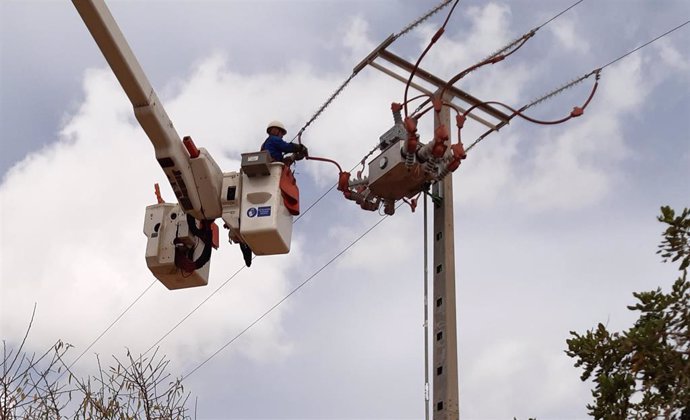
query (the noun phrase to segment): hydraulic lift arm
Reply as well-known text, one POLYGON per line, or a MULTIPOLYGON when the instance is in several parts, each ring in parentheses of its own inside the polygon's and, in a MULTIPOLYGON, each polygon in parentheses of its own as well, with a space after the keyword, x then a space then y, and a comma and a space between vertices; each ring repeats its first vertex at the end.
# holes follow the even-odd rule
POLYGON ((213 220, 221 217, 230 231, 230 241, 245 243, 257 256, 289 253, 291 239, 293 214, 286 208, 282 195, 282 174, 286 172, 282 163, 260 162, 258 154, 243 154, 243 165, 241 171, 224 173, 205 149, 196 147, 189 136, 182 141, 146 76, 103 0, 72 0, 75 6, 133 106, 135 116, 154 147, 156 159, 162 168, 180 204, 164 203, 159 197, 159 203, 146 207, 143 233, 147 236, 146 263, 151 272, 169 289, 203 286, 208 283, 211 249, 218 246, 218 230, 213 220))
POLYGON ((222 211, 219 200, 222 180, 222 173, 211 157, 206 153, 200 153, 201 161, 192 166, 191 158, 150 83, 109 10, 103 0, 72 0, 75 6, 133 106, 135 116, 154 146, 156 158, 165 173, 182 209, 188 214, 199 220, 212 220, 221 216, 222 211), (198 183, 195 174, 204 179, 204 183, 198 183))

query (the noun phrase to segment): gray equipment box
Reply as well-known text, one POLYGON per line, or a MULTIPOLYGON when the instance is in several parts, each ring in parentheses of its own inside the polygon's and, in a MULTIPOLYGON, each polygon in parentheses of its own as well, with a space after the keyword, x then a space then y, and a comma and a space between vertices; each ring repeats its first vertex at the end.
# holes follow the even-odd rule
POLYGON ((259 152, 245 153, 241 154, 242 158, 241 163, 241 171, 249 177, 262 176, 266 176, 270 175, 269 163, 272 161, 268 152, 264 150, 259 152))
POLYGON ((370 161, 369 166, 369 188, 371 192, 380 197, 386 199, 399 200, 405 197, 412 197, 420 191, 427 180, 423 171, 419 167, 419 163, 415 162, 413 167, 408 169, 405 164, 405 160, 401 152, 402 142, 400 141, 395 143, 370 161))

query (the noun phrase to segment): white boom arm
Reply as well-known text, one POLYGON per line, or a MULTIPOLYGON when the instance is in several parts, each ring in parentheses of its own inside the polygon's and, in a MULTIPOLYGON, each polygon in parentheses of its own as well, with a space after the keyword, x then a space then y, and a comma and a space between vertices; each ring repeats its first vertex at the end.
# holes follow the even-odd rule
POLYGON ((154 146, 156 157, 176 195, 179 204, 165 204, 159 196, 159 203, 147 207, 144 224, 144 233, 147 237, 146 260, 149 269, 168 289, 175 289, 207 285, 212 247, 218 247, 218 230, 213 220, 222 217, 233 241, 246 243, 256 255, 269 255, 287 253, 290 248, 294 203, 287 208, 283 197, 284 193, 298 202, 298 191, 295 186, 283 191, 284 168, 282 163, 268 163, 266 152, 244 154, 241 172, 223 173, 205 149, 198 149, 188 137, 182 142, 158 98, 115 21, 103 0, 73 0, 74 4, 133 106, 135 116, 154 146))
POLYGON ((222 210, 219 201, 222 173, 211 157, 202 149, 200 156, 191 159, 180 138, 161 103, 105 3, 101 0, 72 0, 75 6, 125 92, 133 106, 135 116, 154 146, 156 158, 164 171, 182 209, 198 220, 212 220, 221 216, 222 210), (201 160, 192 163, 196 158, 201 160), (196 181, 203 179, 201 183, 196 181))

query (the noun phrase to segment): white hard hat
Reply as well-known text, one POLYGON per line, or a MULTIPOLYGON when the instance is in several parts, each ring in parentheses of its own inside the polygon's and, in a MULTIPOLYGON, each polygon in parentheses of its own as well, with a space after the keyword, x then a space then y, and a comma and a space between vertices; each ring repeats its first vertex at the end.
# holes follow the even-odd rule
POLYGON ((286 135, 287 131, 285 127, 282 122, 275 120, 269 123, 266 130, 267 130, 267 133, 271 128, 275 127, 281 129, 286 135))

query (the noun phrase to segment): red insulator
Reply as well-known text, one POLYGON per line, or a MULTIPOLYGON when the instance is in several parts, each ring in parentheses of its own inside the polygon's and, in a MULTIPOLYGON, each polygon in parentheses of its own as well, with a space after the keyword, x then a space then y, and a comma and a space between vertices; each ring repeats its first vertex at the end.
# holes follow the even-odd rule
POLYGON ((449 172, 453 172, 460 166, 461 160, 457 158, 455 158, 448 164, 447 169, 449 172))
POLYGON ((498 63, 499 62, 506 58, 506 56, 504 55, 498 55, 492 58, 491 58, 489 62, 492 64, 498 63))
POLYGON ((458 113, 456 117, 456 123, 458 128, 462 129, 466 120, 466 117, 462 114, 458 113))
POLYGON ((403 106, 402 104, 393 102, 391 105, 391 109, 395 114, 395 112, 399 112, 402 110, 403 106))
POLYGON ((436 42, 442 35, 444 33, 444 29, 442 26, 433 36, 431 40, 431 42, 432 44, 436 42))
POLYGON ((580 107, 574 107, 571 113, 571 117, 577 117, 581 116, 584 112, 584 109, 580 107))
POLYGON ((418 145, 418 139, 416 134, 412 133, 408 133, 407 145, 406 149, 406 153, 411 154, 415 153, 417 149, 418 145))
POLYGON ((451 149, 453 153, 453 160, 448 164, 447 169, 449 172, 453 172, 459 167, 462 160, 466 158, 466 153, 464 147, 462 143, 451 145, 451 149))
POLYGON ((338 186, 337 190, 344 192, 349 192, 349 185, 350 175, 352 175, 348 172, 340 172, 339 177, 338 186))
POLYGON ((410 117, 406 117, 404 121, 404 125, 408 135, 405 152, 408 154, 411 154, 416 152, 418 144, 418 141, 416 133, 417 129, 417 120, 410 117))
POLYGON ((448 147, 446 143, 449 138, 449 133, 447 127, 444 125, 440 125, 435 132, 434 144, 432 148, 432 155, 438 159, 442 158, 445 153, 448 147))
POLYGON ((406 117, 404 121, 404 125, 407 132, 410 133, 416 133, 417 129, 417 120, 413 118, 409 117, 406 117))
POLYGON ((466 152, 462 143, 458 143, 451 146, 451 150, 453 153, 454 158, 459 159, 461 160, 466 158, 467 157, 466 152))

